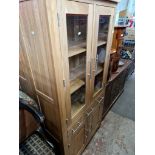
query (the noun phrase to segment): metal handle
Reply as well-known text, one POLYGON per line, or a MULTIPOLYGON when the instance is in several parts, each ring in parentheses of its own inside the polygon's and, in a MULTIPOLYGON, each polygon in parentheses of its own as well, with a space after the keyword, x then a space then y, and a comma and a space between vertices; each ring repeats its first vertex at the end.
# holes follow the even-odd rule
POLYGON ((87 111, 87 116, 88 116, 92 113, 93 109, 92 107, 91 110, 89 113, 87 111))
POLYGON ((100 103, 104 98, 104 97, 105 96, 101 97, 100 103))
POLYGON ((99 101, 98 99, 96 100, 99 104, 102 100, 103 98, 104 100, 104 95, 103 97, 100 97, 99 101))
POLYGON ((73 135, 80 127, 82 124, 83 123, 78 122, 78 125, 76 129, 74 130, 73 128, 72 130, 73 135))

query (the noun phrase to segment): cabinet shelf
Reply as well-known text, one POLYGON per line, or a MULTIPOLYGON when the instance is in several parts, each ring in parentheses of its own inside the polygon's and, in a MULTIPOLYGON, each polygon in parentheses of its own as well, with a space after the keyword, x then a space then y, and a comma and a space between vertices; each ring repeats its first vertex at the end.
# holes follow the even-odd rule
POLYGON ((81 53, 86 52, 86 41, 77 41, 79 42, 75 41, 76 42, 72 41, 72 43, 70 40, 68 50, 68 57, 72 57, 73 56, 81 53))
MULTIPOLYGON (((74 44, 76 43, 69 43, 68 53, 68 57, 72 57, 73 56, 81 53, 86 52, 86 42, 78 42, 78 44, 77 42, 75 46, 74 44)), ((98 46, 104 45, 108 42, 104 41, 99 40, 97 44, 97 46, 98 46)))
POLYGON ((72 57, 73 56, 81 53, 86 52, 86 48, 75 46, 73 47, 71 47, 67 50, 69 50, 68 57, 72 57))
POLYGON ((107 42, 105 41, 98 40, 97 46, 105 45, 107 42))
POLYGON ((97 70, 95 74, 95 76, 99 74, 103 71, 103 66, 97 65, 97 70))
POLYGON ((85 83, 85 82, 79 79, 78 79, 71 81, 70 88, 71 86, 70 93, 71 94, 75 92, 75 91, 82 87, 85 83))
POLYGON ((85 74, 85 65, 81 64, 83 65, 79 65, 79 66, 75 68, 70 71, 70 81, 74 80, 80 77, 81 78, 83 78, 85 74))

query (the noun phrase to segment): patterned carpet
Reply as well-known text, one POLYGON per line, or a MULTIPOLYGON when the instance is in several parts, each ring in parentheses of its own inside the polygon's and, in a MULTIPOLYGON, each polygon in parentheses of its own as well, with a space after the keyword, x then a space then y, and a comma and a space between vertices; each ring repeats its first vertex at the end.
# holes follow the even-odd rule
POLYGON ((134 121, 131 120, 127 118, 121 116, 111 111, 110 111, 101 124, 100 128, 98 130, 90 142, 85 150, 82 155, 134 155, 135 153, 135 142, 134 144, 135 138, 135 133, 134 135, 135 126, 134 121))

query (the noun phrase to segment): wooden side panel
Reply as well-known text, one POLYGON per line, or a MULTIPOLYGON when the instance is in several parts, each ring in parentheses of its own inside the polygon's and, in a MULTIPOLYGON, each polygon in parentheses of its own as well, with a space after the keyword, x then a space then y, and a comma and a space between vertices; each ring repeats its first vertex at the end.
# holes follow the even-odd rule
POLYGON ((61 131, 59 122, 59 118, 57 116, 59 112, 58 109, 54 103, 55 102, 51 102, 47 99, 41 96, 38 96, 40 103, 42 103, 44 104, 41 104, 41 108, 44 113, 45 117, 45 123, 49 130, 57 139, 61 139, 60 135, 61 131))
MULTIPOLYGON (((45 0, 34 0, 30 1, 27 1, 21 2, 19 6, 20 16, 20 27, 21 31, 22 43, 25 47, 27 56, 28 57, 32 75, 34 81, 35 91, 36 92, 38 101, 41 107, 41 109, 44 114, 46 118, 46 124, 48 128, 54 136, 60 140, 61 140, 62 136, 60 120, 60 114, 59 107, 57 99, 57 93, 55 75, 54 64, 53 59, 53 53, 55 52, 53 48, 55 42, 51 42, 50 35, 53 36, 49 32, 48 22, 47 17, 47 10, 45 0)), ((26 68, 27 66, 29 64, 26 64, 26 68)), ((21 74, 23 74, 22 72, 21 70, 21 74)))
POLYGON ((54 76, 52 75, 53 71, 53 66, 51 57, 52 57, 51 53, 49 37, 48 36, 48 30, 46 16, 46 10, 45 5, 43 0, 35 0, 31 1, 27 1, 20 3, 20 24, 22 31, 22 35, 24 39, 24 42, 26 46, 28 55, 29 55, 30 61, 31 66, 35 84, 36 90, 37 90, 50 97, 51 98, 53 98, 54 93, 53 95, 52 86, 54 89, 54 76))

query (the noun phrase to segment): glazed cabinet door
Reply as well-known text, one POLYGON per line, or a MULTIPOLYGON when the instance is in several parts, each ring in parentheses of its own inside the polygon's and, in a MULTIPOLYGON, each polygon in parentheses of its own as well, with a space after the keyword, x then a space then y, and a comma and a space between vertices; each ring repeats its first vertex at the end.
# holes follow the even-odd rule
POLYGON ((111 44, 112 40, 112 33, 114 12, 114 8, 107 7, 101 6, 96 5, 95 9, 94 22, 93 44, 92 51, 92 59, 93 63, 92 72, 93 77, 92 84, 92 96, 95 97, 102 91, 106 82, 107 77, 109 60, 111 44))
POLYGON ((91 71, 90 64, 91 45, 92 33, 93 11, 93 6, 90 4, 82 3, 71 1, 65 1, 64 4, 64 10, 61 16, 62 18, 62 24, 60 29, 65 33, 61 34, 63 35, 63 39, 61 41, 63 50, 62 54, 64 62, 65 73, 64 71, 65 76, 66 90, 65 89, 66 95, 66 100, 67 116, 69 121, 71 121, 74 116, 76 116, 85 109, 86 105, 89 101, 90 79, 90 69, 91 71))

